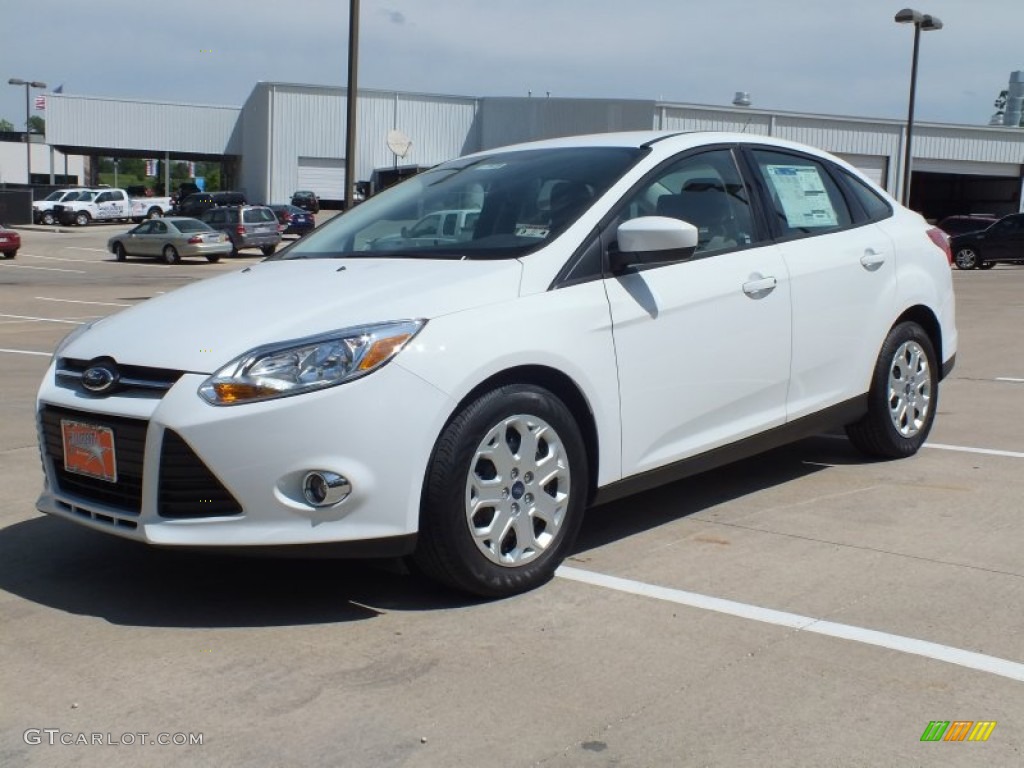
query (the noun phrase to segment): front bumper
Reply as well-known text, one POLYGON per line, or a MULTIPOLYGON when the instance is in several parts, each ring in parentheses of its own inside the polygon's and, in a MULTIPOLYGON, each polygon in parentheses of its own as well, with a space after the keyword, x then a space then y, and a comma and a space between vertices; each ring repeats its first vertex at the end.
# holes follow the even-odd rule
POLYGON ((342 554, 357 555, 360 541, 375 551, 406 550, 418 527, 420 493, 433 442, 453 404, 439 391, 397 365, 388 365, 369 376, 327 390, 260 403, 223 407, 207 405, 196 393, 206 375, 184 373, 163 397, 150 393, 124 392, 101 399, 56 382, 52 365, 40 390, 36 415, 46 482, 36 508, 98 530, 155 545, 210 548, 269 548, 347 543, 342 554), (120 480, 114 484, 86 477, 84 484, 64 470, 59 424, 62 418, 112 428, 120 480), (338 472, 351 480, 351 496, 333 507, 316 508, 306 502, 301 491, 305 472, 317 469, 338 472))

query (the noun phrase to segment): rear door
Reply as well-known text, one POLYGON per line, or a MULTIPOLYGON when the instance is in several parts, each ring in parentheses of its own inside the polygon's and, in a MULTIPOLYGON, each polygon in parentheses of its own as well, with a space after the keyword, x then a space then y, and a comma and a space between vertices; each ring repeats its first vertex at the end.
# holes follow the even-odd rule
MULTIPOLYGON (((841 171, 826 161, 796 152, 771 148, 749 149, 756 184, 762 190, 772 227, 791 281, 792 317, 792 371, 786 418, 793 420, 866 393, 876 357, 893 317, 896 291, 896 254, 893 240, 871 221, 882 214, 868 215, 847 186, 841 171)), ((882 209, 891 216, 891 207, 882 209)))

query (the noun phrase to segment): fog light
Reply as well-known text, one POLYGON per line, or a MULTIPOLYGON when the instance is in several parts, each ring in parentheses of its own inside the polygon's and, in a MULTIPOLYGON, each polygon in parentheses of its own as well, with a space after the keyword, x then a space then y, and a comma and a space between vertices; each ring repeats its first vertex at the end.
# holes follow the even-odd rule
POLYGON ((331 506, 341 502, 351 493, 352 488, 350 483, 345 477, 333 472, 316 470, 308 472, 303 481, 303 495, 308 503, 317 507, 331 506))

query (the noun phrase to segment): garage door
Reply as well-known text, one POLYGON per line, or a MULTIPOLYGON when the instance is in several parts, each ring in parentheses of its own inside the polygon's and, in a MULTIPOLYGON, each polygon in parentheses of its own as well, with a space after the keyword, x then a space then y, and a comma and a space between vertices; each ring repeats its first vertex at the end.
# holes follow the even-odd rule
POLYGON ((1021 174, 1021 168, 1020 164, 1004 163, 996 163, 972 161, 931 159, 919 159, 915 158, 913 164, 914 171, 960 175, 974 175, 1018 178, 1021 174))
POLYGON ((298 175, 296 189, 314 191, 321 199, 330 200, 345 200, 345 159, 328 158, 298 157, 298 175))
POLYGON ((884 156, 872 156, 852 154, 838 154, 838 156, 845 160, 859 170, 870 179, 881 187, 886 188, 886 183, 888 162, 888 158, 884 156))

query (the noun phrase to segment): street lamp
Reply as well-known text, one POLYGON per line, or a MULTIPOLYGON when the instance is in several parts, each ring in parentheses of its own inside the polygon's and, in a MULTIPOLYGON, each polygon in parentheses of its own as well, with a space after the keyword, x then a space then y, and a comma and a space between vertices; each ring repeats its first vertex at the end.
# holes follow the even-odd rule
POLYGON ((920 31, 927 31, 940 30, 943 25, 939 18, 931 15, 925 14, 913 9, 905 8, 897 13, 893 19, 898 23, 910 23, 914 25, 914 37, 909 102, 904 160, 903 197, 903 204, 909 206, 911 175, 911 152, 917 73, 920 31))
POLYGON ((29 122, 30 116, 30 101, 29 88, 45 89, 47 87, 46 83, 38 81, 28 81, 17 78, 12 78, 7 82, 12 85, 25 87, 26 139, 26 179, 28 184, 31 184, 31 157, 30 126, 29 122))
POLYGON ((350 0, 348 65, 346 97, 347 114, 346 121, 345 198, 344 206, 346 211, 352 208, 354 200, 353 188, 355 183, 356 153, 357 85, 359 26, 359 0, 350 0))

